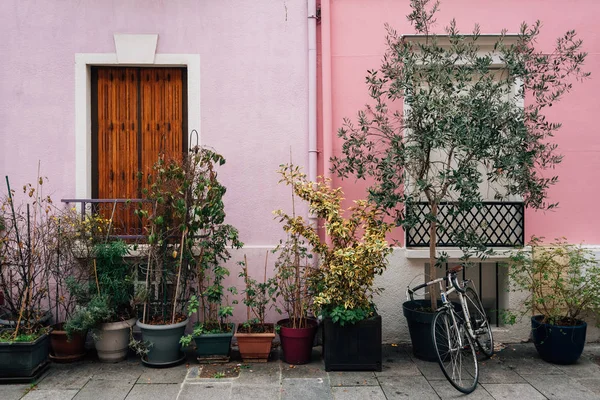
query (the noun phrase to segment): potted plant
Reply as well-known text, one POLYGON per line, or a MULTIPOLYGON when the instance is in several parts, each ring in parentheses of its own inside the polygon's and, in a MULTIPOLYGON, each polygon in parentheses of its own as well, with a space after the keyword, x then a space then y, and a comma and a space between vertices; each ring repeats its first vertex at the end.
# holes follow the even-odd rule
POLYGON ((241 356, 244 362, 267 362, 270 354, 273 340, 275 336, 275 328, 274 324, 265 322, 267 307, 270 303, 273 304, 276 300, 277 284, 275 278, 267 278, 267 271, 268 251, 265 258, 264 277, 261 284, 249 276, 247 259, 244 255, 244 261, 240 263, 242 270, 239 276, 244 278, 245 288, 243 292, 243 302, 247 307, 247 320, 239 326, 235 335, 241 356))
MULTIPOLYGON (((144 190, 145 197, 154 205, 150 213, 143 208, 138 211, 147 222, 148 240, 148 253, 146 275, 147 298, 144 304, 142 320, 138 322, 144 342, 148 344, 148 352, 142 359, 147 365, 162 366, 176 364, 185 358, 180 342, 189 321, 183 309, 189 297, 189 291, 194 290, 201 309, 207 312, 203 321, 212 332, 212 322, 220 323, 217 306, 223 295, 221 283, 229 271, 220 265, 230 257, 226 246, 241 247, 235 228, 223 223, 225 216, 223 201, 225 189, 217 180, 217 167, 224 164, 226 159, 211 149, 196 146, 180 159, 168 158, 162 153, 153 169, 155 174, 148 177, 148 188, 144 190)), ((227 334, 230 325, 221 326, 227 334)))
MULTIPOLYGON (((274 251, 280 253, 275 264, 275 277, 278 288, 277 295, 288 318, 277 322, 284 359, 288 364, 305 364, 311 361, 313 344, 318 325, 317 320, 309 316, 312 309, 312 302, 313 294, 310 287, 310 280, 314 269, 311 264, 313 259, 304 242, 298 234, 289 234, 287 240, 281 243, 274 251)), ((283 221, 287 218, 296 219, 295 204, 295 195, 292 189, 292 215, 288 216, 281 209, 274 212, 283 221)), ((276 308, 278 312, 282 312, 280 308, 276 308)), ((292 164, 289 168, 295 168, 292 164)))
POLYGON ((225 214, 223 198, 226 190, 217 179, 216 165, 224 165, 224 158, 211 150, 198 147, 192 154, 196 160, 193 164, 194 174, 191 197, 187 207, 190 216, 187 231, 192 232, 193 242, 189 242, 195 249, 194 257, 190 259, 191 272, 188 278, 188 287, 192 294, 188 303, 188 314, 191 319, 195 314, 196 320, 192 333, 182 337, 180 341, 183 346, 190 346, 193 340, 199 362, 229 362, 231 343, 235 330, 235 324, 229 321, 233 313, 233 305, 238 303, 234 299, 230 305, 226 291, 235 295, 237 291, 235 285, 225 289, 222 282, 231 274, 224 264, 232 257, 227 248, 240 248, 244 245, 238 240, 238 232, 233 226, 224 224, 225 214))
MULTIPOLYGON (((517 197, 522 198, 526 208, 549 209, 555 205, 545 201, 549 189, 558 179, 539 172, 553 169, 562 159, 552 138, 561 125, 546 120, 545 111, 572 89, 572 80, 583 80, 590 75, 582 69, 587 54, 582 51, 582 42, 572 30, 559 38, 552 52, 534 49, 540 30, 540 21, 531 26, 523 23, 517 36, 501 34, 492 46, 484 47, 478 25, 469 36, 459 32, 454 21, 446 28, 446 36, 436 35, 434 26, 439 1, 411 1, 412 12, 407 16, 417 35, 402 36, 388 26, 387 49, 380 68, 368 71, 367 82, 372 103, 359 113, 356 125, 347 118, 339 132, 341 156, 332 157, 333 169, 341 178, 352 176, 370 180, 369 197, 399 227, 409 230, 417 223, 423 223, 429 247, 429 281, 439 276, 438 268, 449 259, 446 254, 438 251, 439 237, 443 235, 464 253, 461 260, 465 265, 471 257, 482 259, 492 253, 485 235, 495 236, 484 223, 465 217, 482 209, 484 197, 480 188, 484 182, 495 201, 517 197), (495 63, 502 62, 501 70, 495 63), (415 212, 417 205, 422 213, 415 212)), ((430 338, 430 324, 437 306, 438 288, 433 286, 429 299, 404 304, 403 308, 409 323, 430 323, 420 333, 411 331, 411 338, 420 337, 430 338)), ((412 340, 416 357, 425 357, 434 344, 426 341, 422 350, 412 340)))
POLYGON ((2 324, 5 328, 0 328, 0 379, 6 380, 29 381, 36 379, 44 370, 48 364, 49 348, 49 329, 47 324, 51 314, 41 306, 47 303, 49 283, 49 264, 56 260, 50 251, 56 238, 55 209, 52 205, 51 199, 42 195, 43 178, 39 178, 35 185, 28 184, 23 187, 23 192, 31 201, 17 205, 7 176, 8 195, 0 201, 0 218, 2 222, 0 232, 0 290, 4 294, 5 306, 2 324))
POLYGON ((50 289, 50 299, 54 309, 55 322, 50 333, 50 358, 57 362, 72 362, 81 359, 86 353, 85 347, 88 329, 83 327, 72 326, 68 333, 65 327, 66 322, 70 320, 77 306, 84 306, 88 304, 96 288, 91 275, 94 245, 103 241, 110 223, 99 215, 86 216, 83 221, 73 209, 68 209, 56 220, 57 240, 50 252, 55 254, 55 262, 50 263, 50 272, 54 285, 54 289, 50 289))
POLYGON ((64 326, 68 335, 91 329, 100 362, 118 362, 125 359, 128 351, 131 329, 137 320, 132 302, 134 294, 133 273, 131 264, 125 259, 129 254, 129 246, 121 240, 107 240, 109 241, 94 244, 92 264, 93 288, 89 301, 83 305, 76 305, 75 310, 64 326))
POLYGON ((595 318, 600 310, 600 268, 592 252, 581 247, 567 243, 566 239, 557 239, 549 245, 544 245, 543 238, 533 237, 529 244, 530 248, 521 250, 510 256, 508 275, 511 290, 524 292, 528 295, 520 308, 504 311, 504 322, 514 323, 521 317, 525 315, 531 316, 531 337, 541 358, 549 362, 560 364, 572 364, 578 360, 585 346, 587 325, 584 318, 595 318))
POLYGON ((380 291, 374 285, 375 276, 382 274, 387 265, 386 256, 392 251, 385 238, 392 226, 382 221, 382 213, 365 200, 356 201, 354 206, 347 210, 348 218, 344 218, 345 210, 341 206, 343 194, 340 188, 330 188, 329 181, 309 182, 299 168, 291 165, 284 165, 280 171, 282 181, 291 186, 297 196, 308 202, 309 211, 324 221, 325 232, 329 238, 330 244, 321 240, 316 227, 310 225, 301 216, 291 217, 282 213, 278 214, 285 223, 284 229, 290 234, 302 236, 319 257, 319 268, 310 279, 311 290, 315 293, 314 301, 315 309, 324 318, 323 351, 326 370, 381 370, 381 318, 376 312, 373 302, 373 296, 380 291))

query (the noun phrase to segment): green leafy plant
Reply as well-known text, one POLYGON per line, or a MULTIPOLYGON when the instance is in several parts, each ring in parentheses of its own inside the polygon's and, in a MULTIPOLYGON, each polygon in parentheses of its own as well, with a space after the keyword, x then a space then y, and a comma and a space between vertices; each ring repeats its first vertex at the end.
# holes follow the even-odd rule
POLYGON ((129 319, 134 315, 132 303, 134 296, 134 286, 132 278, 133 270, 132 265, 127 262, 125 258, 129 253, 128 245, 124 241, 117 240, 106 243, 99 243, 94 246, 93 274, 94 278, 93 287, 93 293, 86 305, 77 305, 74 312, 64 325, 68 335, 76 331, 83 331, 95 328, 101 323, 112 322, 129 319))
MULTIPOLYGON (((496 201, 520 195, 528 208, 551 209, 556 205, 546 202, 548 189, 557 182, 557 176, 547 176, 540 171, 551 169, 563 159, 551 138, 562 125, 547 120, 544 112, 572 89, 573 81, 585 79, 590 75, 582 69, 587 54, 582 51, 582 42, 572 30, 558 38, 553 52, 534 49, 542 25, 539 21, 532 25, 522 24, 517 36, 508 36, 504 30, 491 48, 483 48, 479 25, 468 35, 460 34, 453 19, 447 28, 445 38, 432 33, 439 1, 411 0, 412 12, 407 16, 417 33, 414 37, 401 36, 387 25, 387 49, 380 67, 367 72, 366 80, 372 103, 358 113, 357 124, 347 118, 337 135, 343 140, 341 155, 332 158, 333 171, 343 178, 352 176, 372 182, 368 197, 398 225, 408 230, 418 222, 408 211, 414 202, 423 201, 428 205, 425 220, 429 225, 430 280, 436 278, 436 267, 447 259, 446 253, 437 253, 438 235, 444 231, 463 251, 465 264, 473 255, 483 259, 491 253, 482 240, 483 225, 463 218, 465 214, 481 208, 483 199, 480 186, 487 181, 496 201), (448 215, 439 215, 441 202, 452 202, 448 215)), ((431 296, 432 308, 436 308, 436 291, 431 296)))
POLYGON ((277 300, 277 280, 274 278, 267 278, 267 270, 268 252, 265 258, 264 277, 261 283, 249 276, 247 259, 244 255, 244 261, 239 263, 242 269, 238 277, 243 277, 244 281, 245 287, 242 293, 243 297, 242 302, 247 306, 247 319, 237 331, 245 333, 257 333, 272 332, 271 325, 265 323, 266 312, 269 305, 274 306, 277 300))
POLYGON ((525 291, 529 295, 519 309, 503 311, 504 322, 514 323, 524 315, 540 314, 544 317, 540 322, 554 325, 571 326, 578 324, 578 320, 598 315, 600 308, 600 268, 591 251, 585 249, 580 246, 569 244, 564 238, 558 239, 546 246, 543 242, 543 238, 533 237, 529 244, 530 248, 520 250, 510 257, 508 275, 511 291, 525 291))
POLYGON ((220 306, 225 291, 222 282, 230 273, 222 264, 231 258, 228 248, 239 248, 243 245, 238 238, 238 231, 233 227, 224 223, 225 215, 223 197, 227 189, 217 180, 217 168, 225 163, 223 156, 208 148, 195 146, 180 159, 168 158, 162 154, 154 167, 154 174, 148 177, 148 189, 144 190, 145 197, 152 203, 152 210, 142 207, 137 213, 147 221, 149 248, 146 275, 146 286, 149 287, 150 277, 156 277, 159 282, 156 291, 149 290, 149 296, 144 305, 143 323, 172 323, 183 315, 182 308, 190 297, 190 292, 195 295, 196 302, 193 311, 197 316, 197 323, 221 325, 220 306))
POLYGON ((330 317, 340 324, 353 323, 373 315, 374 311, 373 298, 380 290, 374 286, 375 275, 381 275, 387 266, 386 257, 391 251, 385 237, 392 227, 383 221, 382 212, 365 200, 355 201, 355 205, 348 210, 343 210, 341 206, 343 195, 341 189, 330 188, 329 181, 310 182, 297 166, 283 165, 279 171, 283 182, 291 186, 298 197, 308 202, 310 212, 323 220, 325 231, 331 241, 329 245, 322 241, 315 227, 311 225, 300 216, 290 216, 280 211, 276 213, 284 223, 284 230, 292 235, 298 235, 304 238, 319 258, 319 269, 310 279, 311 290, 315 293, 314 304, 316 311, 330 317), (350 216, 344 219, 345 212, 350 216))

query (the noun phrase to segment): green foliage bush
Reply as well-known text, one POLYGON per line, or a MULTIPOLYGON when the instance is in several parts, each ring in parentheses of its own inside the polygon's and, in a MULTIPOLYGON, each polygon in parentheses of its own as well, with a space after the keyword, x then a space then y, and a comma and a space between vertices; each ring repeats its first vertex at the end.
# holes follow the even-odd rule
POLYGON ((577 320, 600 315, 600 268, 591 251, 585 249, 580 246, 570 244, 564 239, 557 239, 552 243, 545 245, 542 238, 534 237, 530 241, 528 249, 522 249, 510 257, 508 277, 512 292, 523 291, 528 294, 520 309, 506 310, 502 314, 506 323, 514 323, 523 315, 541 314, 544 319, 540 322, 556 325, 577 325, 577 320))

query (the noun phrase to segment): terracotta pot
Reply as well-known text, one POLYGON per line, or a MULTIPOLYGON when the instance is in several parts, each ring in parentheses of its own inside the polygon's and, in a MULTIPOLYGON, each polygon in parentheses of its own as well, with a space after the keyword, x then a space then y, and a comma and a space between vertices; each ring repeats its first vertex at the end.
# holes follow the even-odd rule
POLYGON ((83 332, 74 332, 70 341, 65 330, 63 330, 63 323, 53 325, 53 329, 50 333, 50 342, 51 350, 50 357, 53 361, 64 362, 71 362, 76 361, 84 357, 86 352, 85 345, 87 335, 87 331, 83 332))
MULTIPOLYGON (((239 331, 234 335, 237 338, 239 350, 242 358, 244 362, 267 362, 271 351, 272 342, 275 336, 274 329, 272 333, 240 333, 239 331)), ((273 324, 265 324, 265 325, 273 328, 273 324)))
POLYGON ((307 328, 292 328, 284 326, 289 322, 289 319, 285 319, 278 322, 280 329, 280 336, 285 362, 291 364, 305 364, 311 362, 313 344, 318 325, 316 320, 312 319, 307 319, 307 328))

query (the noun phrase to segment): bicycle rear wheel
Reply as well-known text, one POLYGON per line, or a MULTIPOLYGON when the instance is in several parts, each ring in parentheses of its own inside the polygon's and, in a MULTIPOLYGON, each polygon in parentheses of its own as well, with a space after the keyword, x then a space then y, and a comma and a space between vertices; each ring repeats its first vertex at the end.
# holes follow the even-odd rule
POLYGON ((475 335, 475 340, 481 352, 488 358, 493 355, 494 349, 492 331, 490 324, 481 301, 475 290, 470 287, 467 287, 464 296, 470 316, 470 323, 475 335))
POLYGON ((472 392, 476 387, 478 380, 478 363, 473 342, 464 325, 464 321, 455 313, 449 309, 443 309, 435 315, 432 325, 432 333, 434 345, 438 358, 438 362, 444 374, 448 380, 457 390, 467 394, 472 392), (455 325, 451 313, 453 313, 455 318, 456 323, 455 325))

